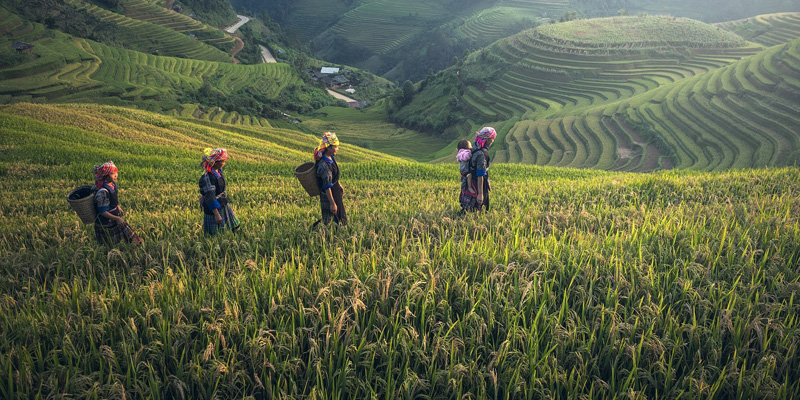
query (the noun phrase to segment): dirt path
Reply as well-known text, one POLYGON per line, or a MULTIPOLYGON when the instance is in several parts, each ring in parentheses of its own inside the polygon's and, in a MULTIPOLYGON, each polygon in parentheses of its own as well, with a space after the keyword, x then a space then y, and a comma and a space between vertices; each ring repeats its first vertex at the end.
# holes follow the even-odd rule
POLYGON ((226 32, 232 34, 236 32, 239 28, 240 27, 246 23, 249 22, 250 18, 242 15, 236 15, 239 19, 239 21, 235 24, 225 29, 226 32))
POLYGON ((263 63, 277 63, 277 61, 272 55, 268 48, 262 45, 259 45, 261 49, 263 63))
POLYGON ((341 94, 330 89, 327 89, 327 92, 335 98, 343 100, 347 102, 357 102, 357 100, 348 97, 341 94))
POLYGON ((245 44, 244 43, 239 37, 234 36, 235 42, 235 44, 231 51, 231 55, 233 58, 233 62, 237 64, 240 64, 239 60, 235 57, 243 48, 245 44))

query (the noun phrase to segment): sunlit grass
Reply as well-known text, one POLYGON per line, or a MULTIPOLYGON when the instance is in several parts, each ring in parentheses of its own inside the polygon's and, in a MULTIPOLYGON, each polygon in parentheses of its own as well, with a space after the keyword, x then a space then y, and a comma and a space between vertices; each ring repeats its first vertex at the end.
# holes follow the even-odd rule
MULTIPOLYGON (((7 200, 0 207, 0 398, 453 398, 797 398, 800 394, 797 291, 800 287, 800 172, 797 168, 717 173, 616 174, 596 171, 505 165, 492 166, 492 209, 487 214, 457 217, 458 174, 456 165, 429 165, 369 158, 370 152, 342 146, 362 157, 342 157, 341 165, 350 225, 307 231, 320 212, 317 199, 309 199, 291 173, 296 160, 260 160, 243 133, 217 138, 212 145, 243 151, 247 158, 232 151, 227 168, 231 204, 244 225, 238 235, 202 236, 201 211, 196 207, 198 168, 191 152, 172 143, 141 145, 143 128, 129 131, 130 146, 59 148, 46 142, 77 131, 1 113, 0 144, 7 155, 0 162, 7 200), (88 227, 82 226, 63 198, 71 187, 91 182, 90 167, 111 155, 120 168, 121 202, 145 246, 97 247, 88 227), (24 130, 41 132, 25 138, 24 130)), ((146 125, 172 121, 136 111, 146 125)))

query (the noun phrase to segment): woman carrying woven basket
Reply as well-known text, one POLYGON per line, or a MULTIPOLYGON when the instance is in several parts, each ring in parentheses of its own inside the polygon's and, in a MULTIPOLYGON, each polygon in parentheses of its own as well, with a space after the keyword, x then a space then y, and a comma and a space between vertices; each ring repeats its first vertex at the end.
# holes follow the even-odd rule
POLYGON ((491 127, 484 127, 476 133, 475 142, 475 146, 472 151, 469 163, 470 173, 473 185, 478 190, 474 194, 468 191, 466 185, 462 182, 462 193, 460 196, 460 202, 463 210, 467 212, 474 211, 481 211, 484 207, 488 212, 489 208, 489 194, 491 190, 489 179, 488 169, 490 164, 489 148, 493 143, 497 135, 495 129, 491 127))
POLYGON ((110 161, 94 167, 95 185, 94 205, 96 210, 95 227, 95 236, 98 243, 110 245, 119 243, 123 241, 140 245, 142 241, 123 218, 124 212, 119 205, 117 180, 118 176, 118 168, 110 161))
POLYGON ((314 223, 315 227, 320 221, 327 225, 332 220, 338 224, 347 225, 347 218, 343 201, 343 188, 339 181, 340 174, 338 165, 334 157, 338 151, 339 141, 335 133, 331 132, 324 132, 318 146, 314 151, 315 166, 317 181, 320 191, 320 202, 322 218, 314 223))
POLYGON ((225 230, 230 230, 234 233, 239 227, 240 223, 230 207, 226 193, 226 184, 223 171, 228 155, 225 149, 214 149, 206 148, 200 165, 206 170, 199 182, 202 207, 204 212, 203 227, 204 232, 209 235, 214 235, 225 230))

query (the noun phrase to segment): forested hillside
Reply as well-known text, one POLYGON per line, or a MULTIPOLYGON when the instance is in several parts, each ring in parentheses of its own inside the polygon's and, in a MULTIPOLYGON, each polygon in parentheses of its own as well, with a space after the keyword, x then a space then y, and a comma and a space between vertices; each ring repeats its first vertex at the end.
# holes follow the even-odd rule
POLYGON ((423 80, 428 74, 452 66, 455 57, 461 58, 465 50, 476 50, 494 41, 542 24, 578 18, 591 18, 621 15, 662 14, 691 18, 707 22, 731 21, 766 13, 800 11, 800 3, 794 0, 768 0, 756 2, 744 0, 715 0, 704 2, 677 0, 477 0, 466 1, 400 0, 391 2, 384 0, 337 0, 333 1, 305 0, 261 2, 254 0, 232 0, 234 6, 241 9, 266 11, 284 28, 313 43, 316 55, 323 58, 360 67, 398 82, 423 80))

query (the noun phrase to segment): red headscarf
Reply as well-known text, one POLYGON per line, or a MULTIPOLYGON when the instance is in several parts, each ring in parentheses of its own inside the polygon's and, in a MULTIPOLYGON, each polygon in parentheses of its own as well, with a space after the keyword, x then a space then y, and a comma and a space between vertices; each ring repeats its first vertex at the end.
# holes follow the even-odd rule
POLYGON ((96 178, 95 183, 95 188, 99 190, 104 183, 104 178, 109 175, 118 171, 118 169, 112 161, 109 161, 100 165, 94 166, 94 170, 93 172, 96 178))
POLYGON ((206 148, 204 151, 205 154, 203 155, 201 165, 209 173, 216 162, 228 159, 228 155, 226 149, 222 149, 220 148, 216 149, 206 148))

